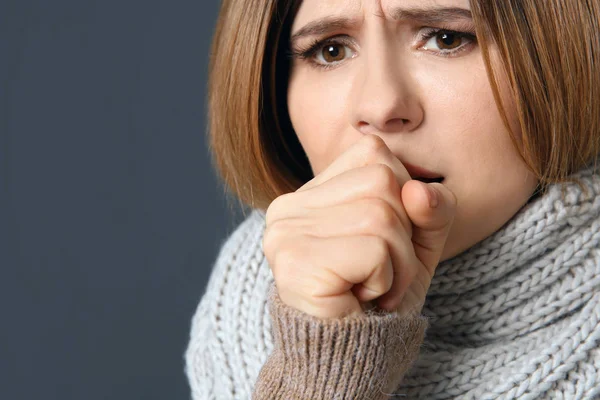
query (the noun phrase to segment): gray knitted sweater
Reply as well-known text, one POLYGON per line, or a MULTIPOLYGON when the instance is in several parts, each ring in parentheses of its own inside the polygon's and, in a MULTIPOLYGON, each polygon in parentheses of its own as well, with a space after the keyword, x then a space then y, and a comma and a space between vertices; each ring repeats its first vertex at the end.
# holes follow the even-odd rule
POLYGON ((440 264, 432 281, 421 318, 412 320, 395 315, 369 315, 353 320, 320 320, 286 306, 278 300, 271 271, 262 251, 262 236, 265 226, 263 211, 254 210, 222 244, 213 271, 192 321, 190 339, 185 355, 185 370, 194 400, 273 399, 385 399, 389 396, 416 399, 600 399, 600 178, 588 168, 577 173, 584 185, 569 184, 563 196, 558 185, 526 205, 496 233, 457 256, 440 264))

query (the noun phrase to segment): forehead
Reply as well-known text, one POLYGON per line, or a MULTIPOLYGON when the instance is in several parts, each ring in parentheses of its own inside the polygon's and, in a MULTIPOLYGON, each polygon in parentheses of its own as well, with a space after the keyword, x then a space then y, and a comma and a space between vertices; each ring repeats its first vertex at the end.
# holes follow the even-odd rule
POLYGON ((391 14, 393 10, 400 8, 416 8, 457 7, 470 9, 469 0, 303 0, 296 15, 294 25, 297 23, 308 22, 314 19, 329 16, 339 16, 349 18, 360 18, 369 13, 376 13, 379 15, 387 15, 391 14))

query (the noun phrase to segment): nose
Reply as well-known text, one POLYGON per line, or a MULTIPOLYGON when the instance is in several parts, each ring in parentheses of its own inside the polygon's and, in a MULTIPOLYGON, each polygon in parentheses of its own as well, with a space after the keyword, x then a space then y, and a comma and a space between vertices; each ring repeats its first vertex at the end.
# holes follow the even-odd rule
POLYGON ((423 119, 423 111, 418 92, 416 82, 411 77, 410 66, 392 51, 379 45, 379 49, 371 49, 368 54, 363 58, 353 84, 353 92, 351 96, 353 103, 352 123, 356 129, 363 133, 390 132, 409 132, 415 130, 421 123, 423 119))

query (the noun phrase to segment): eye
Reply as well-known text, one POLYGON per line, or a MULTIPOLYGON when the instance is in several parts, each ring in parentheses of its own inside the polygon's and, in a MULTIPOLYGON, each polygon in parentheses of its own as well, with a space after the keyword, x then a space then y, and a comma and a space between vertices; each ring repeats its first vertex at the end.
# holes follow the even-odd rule
POLYGON ((426 46, 427 47, 429 46, 429 42, 435 41, 435 45, 439 47, 440 49, 445 50, 451 50, 456 48, 460 46, 462 42, 462 37, 456 34, 452 33, 445 32, 441 32, 436 35, 432 38, 431 38, 426 46))
POLYGON ((306 47, 292 48, 289 52, 290 57, 307 61, 311 67, 319 68, 327 70, 339 66, 347 59, 353 58, 356 54, 353 50, 353 45, 351 39, 345 35, 340 35, 323 40, 315 40, 306 47))
POLYGON ((319 63, 323 64, 327 64, 336 63, 344 60, 349 55, 351 55, 351 50, 345 45, 337 43, 328 43, 319 48, 315 55, 319 63))
POLYGON ((433 29, 423 34, 422 40, 427 42, 421 47, 425 50, 430 50, 443 56, 447 56, 454 55, 460 52, 467 50, 476 43, 476 36, 472 33, 447 30, 433 29))

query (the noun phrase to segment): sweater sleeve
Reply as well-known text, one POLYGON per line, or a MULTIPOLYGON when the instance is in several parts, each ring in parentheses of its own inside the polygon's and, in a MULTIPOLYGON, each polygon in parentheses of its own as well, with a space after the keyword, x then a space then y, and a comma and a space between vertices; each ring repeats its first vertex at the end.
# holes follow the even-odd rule
POLYGON ((403 376, 417 358, 428 324, 427 318, 419 314, 405 314, 383 311, 365 311, 365 315, 330 319, 321 319, 290 307, 281 301, 274 284, 270 288, 268 301, 275 347, 261 370, 252 395, 253 400, 296 400, 365 399, 376 400, 387 399, 400 384, 403 376))

